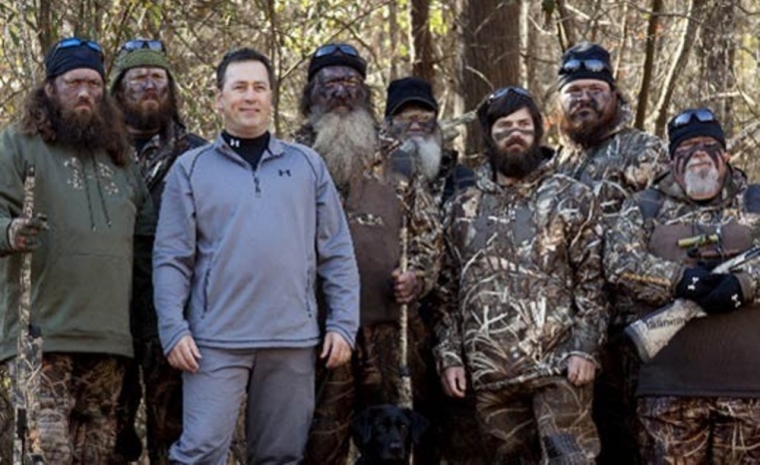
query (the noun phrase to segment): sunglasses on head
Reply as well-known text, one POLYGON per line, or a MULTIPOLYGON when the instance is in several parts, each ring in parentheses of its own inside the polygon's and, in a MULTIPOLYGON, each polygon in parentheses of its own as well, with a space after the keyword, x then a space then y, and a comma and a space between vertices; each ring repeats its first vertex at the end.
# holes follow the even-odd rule
POLYGON ((533 99, 531 95, 525 88, 514 86, 500 88, 494 91, 488 96, 487 101, 488 106, 493 102, 507 95, 511 92, 515 93, 517 95, 533 99))
POLYGON ((695 118, 700 122, 710 122, 717 121, 717 118, 713 112, 705 108, 699 108, 701 109, 687 110, 674 117, 670 123, 671 128, 676 128, 684 126, 688 124, 695 118))
POLYGON ((126 42, 122 45, 120 51, 126 52, 143 49, 148 49, 159 52, 166 52, 163 42, 161 40, 149 39, 134 39, 126 42))
POLYGON ((355 57, 360 58, 359 52, 353 46, 346 44, 328 44, 318 48, 314 53, 314 57, 317 58, 325 56, 332 55, 338 52, 351 56, 355 57))
POLYGON ((68 48, 77 47, 84 45, 97 52, 100 56, 101 60, 103 59, 103 50, 101 46, 96 42, 88 40, 83 40, 75 37, 71 37, 73 38, 64 39, 58 42, 55 46, 53 50, 53 55, 59 50, 68 48))
POLYGON ((589 71, 596 72, 601 72, 605 70, 612 72, 607 62, 597 59, 570 59, 562 64, 561 73, 569 73, 578 71, 582 67, 589 71))

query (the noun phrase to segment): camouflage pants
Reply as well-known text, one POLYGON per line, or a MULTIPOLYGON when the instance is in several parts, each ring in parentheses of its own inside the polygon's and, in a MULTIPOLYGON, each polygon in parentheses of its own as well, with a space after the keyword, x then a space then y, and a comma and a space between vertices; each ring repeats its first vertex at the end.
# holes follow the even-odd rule
POLYGON ((140 370, 145 391, 146 427, 146 435, 150 464, 169 464, 168 453, 170 445, 178 439, 182 431, 182 383, 181 372, 171 367, 163 353, 160 342, 156 337, 136 345, 136 358, 128 364, 118 404, 118 415, 117 438, 114 456, 110 459, 112 464, 125 464, 139 459, 142 448, 139 437, 135 429, 135 420, 143 393, 140 378, 140 370))
POLYGON ((98 354, 75 354, 49 353, 43 355, 40 378, 38 427, 46 463, 65 464, 71 463, 92 465, 107 464, 114 446, 116 421, 115 416, 116 404, 124 372, 125 358, 98 354))
POLYGON ((492 463, 513 464, 592 464, 599 451, 599 442, 596 428, 591 417, 593 385, 578 387, 571 385, 563 376, 545 380, 536 389, 520 390, 481 391, 476 393, 479 419, 493 455, 492 463))
MULTIPOLYGON (((351 362, 333 370, 326 370, 322 364, 318 366, 316 376, 316 404, 306 452, 306 463, 316 465, 345 464, 348 456, 350 438, 349 426, 354 413, 368 406, 387 403, 398 405, 401 380, 398 363, 399 351, 399 326, 394 323, 381 323, 361 327, 358 334, 356 351, 351 362)), ((409 327, 409 362, 411 371, 414 408, 431 422, 419 448, 415 448, 415 464, 440 463, 440 456, 437 445, 439 403, 442 393, 435 370, 428 332, 423 322, 416 313, 410 312, 409 327)))
POLYGON ((760 463, 760 399, 672 397, 644 397, 639 400, 639 414, 647 433, 651 437, 650 446, 646 452, 647 463, 656 464, 753 464, 760 463))
POLYGON ((13 454, 14 424, 14 411, 12 401, 11 379, 5 362, 0 365, 0 464, 5 463, 6 457, 8 464, 13 454))
POLYGON ((601 349, 601 359, 602 369, 595 381, 593 407, 593 417, 599 431, 601 450, 597 463, 601 465, 638 465, 644 463, 640 452, 643 448, 646 436, 636 412, 636 399, 635 395, 640 365, 640 361, 635 351, 623 333, 623 326, 611 327, 608 336, 608 343, 601 349))

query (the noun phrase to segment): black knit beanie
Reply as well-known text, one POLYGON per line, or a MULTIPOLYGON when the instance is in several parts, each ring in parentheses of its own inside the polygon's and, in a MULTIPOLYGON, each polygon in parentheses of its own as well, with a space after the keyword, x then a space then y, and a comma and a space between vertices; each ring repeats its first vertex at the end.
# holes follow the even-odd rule
POLYGON ((416 77, 407 77, 392 81, 387 90, 387 95, 385 111, 385 118, 394 115, 403 105, 414 102, 422 105, 437 113, 438 111, 438 105, 433 95, 431 86, 429 82, 423 79, 416 77))
POLYGON ((671 159, 681 142, 695 137, 702 136, 712 137, 722 145, 725 150, 726 146, 725 133, 713 112, 705 108, 698 109, 687 109, 672 118, 668 124, 669 154, 670 152, 671 159))
POLYGON ((350 67, 359 72, 362 78, 366 78, 366 72, 367 64, 365 60, 359 56, 348 54, 341 51, 339 47, 344 46, 344 44, 328 44, 318 48, 316 52, 313 54, 308 67, 308 81, 311 81, 317 72, 321 69, 328 66, 345 66, 350 67), (336 47, 333 52, 318 56, 319 51, 329 47, 336 47))
POLYGON ((615 81, 611 71, 610 59, 610 55, 608 51, 599 45, 587 42, 582 42, 567 50, 562 56, 558 79, 558 88, 560 89, 569 83, 576 80, 583 79, 591 79, 600 80, 608 83, 611 89, 615 89, 615 81))
POLYGON ((61 40, 52 47, 45 56, 45 64, 46 76, 48 79, 56 77, 74 69, 85 68, 95 70, 105 81, 105 74, 102 50, 98 43, 73 37, 61 40))

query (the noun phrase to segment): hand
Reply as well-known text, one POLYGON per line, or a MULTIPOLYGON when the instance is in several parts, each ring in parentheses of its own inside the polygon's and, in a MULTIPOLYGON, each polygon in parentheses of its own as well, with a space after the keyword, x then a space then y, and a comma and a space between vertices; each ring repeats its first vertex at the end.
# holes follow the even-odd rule
POLYGON ((416 275, 413 271, 408 271, 402 274, 400 269, 398 268, 392 272, 392 277, 394 280, 394 295, 398 303, 403 304, 407 304, 415 300, 420 289, 419 288, 420 283, 416 275))
POLYGON ((167 358, 171 366, 177 369, 196 374, 199 368, 198 360, 202 358, 192 336, 190 334, 183 336, 170 352, 167 358))
POLYGON ((348 343, 338 332, 331 331, 326 334, 320 359, 324 359, 327 358, 326 367, 329 369, 335 368, 346 363, 350 359, 352 350, 348 343))
POLYGON ((681 278, 676 286, 675 297, 692 300, 697 302, 704 298, 724 280, 729 275, 725 274, 713 274, 707 269, 703 267, 695 267, 685 269, 681 278))
POLYGON ((742 292, 741 285, 737 277, 732 274, 727 274, 720 284, 701 301, 697 302, 707 313, 712 314, 728 313, 740 307, 744 302, 744 297, 742 292))
POLYGON ((445 369, 444 371, 440 376, 443 388, 447 396, 457 398, 464 398, 466 390, 466 379, 464 367, 458 366, 452 366, 445 369))
POLYGON ((42 230, 48 230, 49 228, 46 215, 39 213, 30 218, 21 217, 13 219, 7 229, 7 235, 9 244, 12 250, 16 252, 29 252, 38 248, 40 244, 39 235, 42 230))
POLYGON ((567 378, 570 383, 576 386, 582 386, 594 380, 596 368, 596 365, 592 362, 580 356, 574 355, 568 358, 567 369, 567 378))

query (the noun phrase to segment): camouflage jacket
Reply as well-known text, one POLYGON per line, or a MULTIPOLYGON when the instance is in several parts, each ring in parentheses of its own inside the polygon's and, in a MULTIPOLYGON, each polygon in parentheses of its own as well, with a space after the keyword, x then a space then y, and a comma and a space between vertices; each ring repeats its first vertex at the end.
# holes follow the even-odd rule
MULTIPOLYGON (((706 205, 690 201, 669 173, 660 178, 651 189, 639 193, 624 203, 621 213, 614 226, 607 231, 605 238, 607 245, 604 255, 605 268, 608 281, 620 291, 616 295, 629 298, 620 301, 625 319, 622 323, 627 323, 673 300, 675 288, 686 266, 695 266, 700 259, 689 257, 689 250, 677 247, 675 237, 671 248, 657 255, 651 250, 654 245, 655 234, 669 228, 682 227, 687 236, 718 233, 721 243, 707 244, 690 252, 693 257, 696 251, 704 255, 704 249, 713 249, 728 252, 737 247, 723 242, 742 243, 741 247, 760 244, 760 218, 758 205, 748 205, 749 198, 746 194, 748 187, 744 174, 736 169, 730 169, 728 179, 720 196, 706 205), (745 226, 749 233, 749 237, 739 239, 733 230, 737 225, 745 226), (644 202, 655 203, 654 211, 645 215, 642 209, 644 202)), ((757 296, 757 281, 760 277, 760 264, 744 266, 746 272, 739 275, 745 296, 757 296)), ((744 237, 748 233, 738 233, 744 237)), ((760 204, 756 199, 753 203, 760 204)))
MULTIPOLYGON (((406 214, 408 245, 407 244, 408 270, 414 271, 422 287, 421 295, 425 295, 434 287, 438 277, 442 247, 442 232, 437 205, 428 191, 425 179, 419 175, 412 176, 411 180, 401 176, 391 176, 390 157, 400 147, 400 143, 385 132, 378 130, 379 138, 379 147, 370 163, 363 172, 363 176, 376 179, 383 183, 391 184, 396 192, 406 214)), ((313 145, 316 135, 311 125, 304 125, 293 135, 296 142, 309 146, 313 145)), ((347 186, 337 186, 345 206, 348 195, 347 186)))
POLYGON ((578 146, 563 137, 562 145, 557 154, 558 172, 572 177, 591 187, 599 199, 600 206, 606 221, 614 221, 615 214, 619 211, 623 201, 635 192, 645 189, 666 168, 669 159, 665 146, 659 138, 636 129, 624 127, 630 116, 626 116, 620 124, 610 132, 609 137, 600 145, 587 149, 578 146))
MULTIPOLYGON (((164 138, 157 134, 143 146, 139 153, 135 150, 134 157, 153 200, 156 212, 160 212, 160 206, 166 175, 176 159, 183 153, 189 150, 207 144, 205 140, 198 135, 188 132, 183 125, 174 121, 164 138)), ((135 245, 135 264, 134 283, 135 289, 131 309, 131 328, 133 336, 137 342, 158 337, 157 317, 153 301, 152 272, 152 237, 136 240, 135 245)))
POLYGON ((601 230, 596 200, 590 189, 566 176, 553 174, 553 161, 548 161, 530 175, 513 186, 501 186, 495 183, 488 164, 480 168, 477 185, 457 196, 448 206, 444 225, 446 244, 440 291, 444 304, 439 310, 444 314, 436 318, 435 332, 438 341, 435 350, 439 371, 451 366, 462 366, 464 352, 475 389, 496 389, 525 385, 562 372, 570 355, 577 355, 596 361, 597 350, 603 340, 606 315, 601 264, 601 230))

